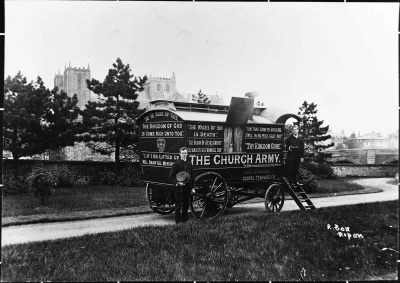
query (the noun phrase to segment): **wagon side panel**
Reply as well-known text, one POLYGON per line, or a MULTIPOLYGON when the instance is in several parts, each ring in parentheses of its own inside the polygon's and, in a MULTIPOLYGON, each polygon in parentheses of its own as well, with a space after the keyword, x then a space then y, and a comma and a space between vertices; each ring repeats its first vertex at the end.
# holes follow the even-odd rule
POLYGON ((218 173, 231 185, 247 183, 256 183, 270 181, 277 178, 280 173, 283 162, 284 132, 284 124, 261 124, 231 125, 223 123, 207 122, 192 122, 188 121, 186 124, 186 147, 188 147, 189 154, 197 175, 203 172, 210 171, 218 173))
POLYGON ((169 185, 169 173, 173 162, 179 159, 179 149, 185 145, 185 128, 184 123, 181 118, 170 111, 164 110, 151 111, 142 119, 142 123, 140 125, 140 156, 142 164, 143 178, 144 182, 149 182, 154 184, 169 185))

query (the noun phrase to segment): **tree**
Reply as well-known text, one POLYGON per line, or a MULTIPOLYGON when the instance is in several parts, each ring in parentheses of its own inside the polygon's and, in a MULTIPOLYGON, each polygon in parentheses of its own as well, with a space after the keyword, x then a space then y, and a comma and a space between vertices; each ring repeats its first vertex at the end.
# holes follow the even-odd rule
POLYGON ((309 145, 314 152, 320 152, 325 149, 334 146, 334 143, 327 144, 322 142, 330 139, 332 137, 327 133, 329 129, 329 126, 322 127, 323 121, 319 121, 316 115, 318 111, 316 108, 318 105, 313 103, 309 104, 305 101, 300 108, 298 114, 301 118, 300 124, 301 123, 299 132, 303 137, 305 144, 309 145))
POLYGON ((113 64, 113 68, 109 70, 108 74, 102 83, 94 79, 86 81, 89 89, 99 96, 97 101, 90 101, 86 104, 86 108, 81 112, 84 132, 81 136, 81 140, 85 142, 88 147, 102 154, 108 154, 115 153, 116 170, 118 171, 118 165, 120 161, 120 156, 121 148, 136 148, 135 146, 138 142, 137 126, 134 119, 141 113, 138 109, 139 103, 135 100, 138 96, 138 91, 144 90, 144 85, 147 79, 147 76, 132 79, 133 77, 130 72, 129 64, 124 65, 119 57, 113 64))
POLYGON ((208 99, 207 95, 202 93, 201 89, 200 89, 198 94, 196 95, 192 95, 192 100, 198 103, 203 104, 209 104, 212 102, 208 99))
POLYGON ((51 92, 51 100, 50 105, 47 109, 46 118, 46 134, 48 145, 48 149, 52 150, 56 150, 66 146, 73 146, 75 141, 77 140, 76 134, 78 134, 81 128, 80 124, 77 120, 79 116, 80 110, 78 106, 78 99, 76 93, 70 98, 65 91, 59 91, 56 86, 51 92))
POLYGON ((332 177, 333 172, 326 160, 332 154, 326 154, 324 150, 335 145, 333 143, 323 143, 332 137, 328 134, 329 126, 322 127, 323 121, 319 121, 316 115, 318 111, 317 109, 317 104, 313 103, 309 104, 305 101, 299 109, 298 115, 301 117, 299 133, 302 135, 305 145, 305 165, 314 173, 321 176, 322 175, 332 177))
POLYGON ((4 95, 5 93, 4 130, 4 149, 11 151, 15 164, 14 176, 18 177, 18 160, 22 157, 32 156, 36 154, 40 154, 50 149, 56 149, 73 144, 75 121, 78 116, 79 110, 76 106, 77 102, 77 97, 69 98, 65 92, 59 92, 56 88, 51 91, 45 87, 43 81, 39 76, 35 82, 27 83, 26 77, 19 72, 13 79, 9 75, 5 81, 4 95))

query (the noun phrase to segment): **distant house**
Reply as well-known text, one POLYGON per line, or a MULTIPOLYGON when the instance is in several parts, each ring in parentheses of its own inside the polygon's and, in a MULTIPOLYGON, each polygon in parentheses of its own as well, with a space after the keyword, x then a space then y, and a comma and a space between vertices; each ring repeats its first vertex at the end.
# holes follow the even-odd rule
POLYGON ((388 135, 389 139, 388 138, 389 147, 396 148, 400 147, 399 146, 399 131, 397 130, 396 132, 388 135))
POLYGON ((382 137, 382 135, 378 133, 373 132, 362 136, 355 137, 351 139, 351 143, 353 148, 369 148, 384 147, 388 147, 389 145, 389 138, 387 137, 382 137))
POLYGON ((339 133, 328 130, 327 134, 331 136, 331 138, 330 139, 325 141, 325 144, 330 144, 331 142, 334 143, 334 148, 337 149, 343 149, 348 148, 347 141, 348 141, 348 137, 346 137, 345 133, 342 129, 342 132, 339 133))

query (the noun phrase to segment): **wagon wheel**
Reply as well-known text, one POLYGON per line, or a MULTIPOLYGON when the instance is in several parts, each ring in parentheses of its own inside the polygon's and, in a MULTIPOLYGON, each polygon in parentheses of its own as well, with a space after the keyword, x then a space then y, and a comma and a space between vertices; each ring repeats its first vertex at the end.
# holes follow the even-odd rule
POLYGON ((146 189, 146 194, 148 203, 151 209, 155 212, 159 214, 165 215, 174 212, 175 207, 173 203, 163 203, 155 201, 153 197, 154 193, 154 189, 153 186, 155 185, 147 184, 146 189))
POLYGON ((190 208, 193 215, 197 218, 201 220, 211 220, 216 218, 223 214, 227 204, 228 200, 228 190, 227 185, 225 181, 219 174, 212 172, 208 172, 200 175, 196 178, 195 183, 195 187, 192 191, 190 195, 190 208))
POLYGON ((272 212, 278 212, 282 209, 284 202, 284 191, 282 186, 278 184, 272 184, 267 190, 265 196, 265 207, 267 211, 272 212))

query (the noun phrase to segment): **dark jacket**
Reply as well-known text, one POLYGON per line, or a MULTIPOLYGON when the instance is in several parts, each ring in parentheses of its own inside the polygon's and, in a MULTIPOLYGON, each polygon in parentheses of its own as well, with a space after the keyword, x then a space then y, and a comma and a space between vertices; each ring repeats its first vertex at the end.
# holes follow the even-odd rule
POLYGON ((290 162, 299 162, 301 157, 302 159, 304 156, 304 143, 303 139, 299 136, 295 138, 292 133, 285 141, 286 149, 288 152, 287 157, 287 161, 290 162))
POLYGON ((190 188, 193 188, 194 186, 194 177, 193 166, 191 162, 187 159, 186 162, 182 160, 179 160, 173 163, 172 167, 169 174, 169 179, 172 184, 176 185, 178 181, 176 179, 176 175, 178 172, 185 171, 189 173, 190 177, 190 182, 189 182, 184 186, 190 186, 190 188), (185 169, 186 166, 186 171, 185 169))

